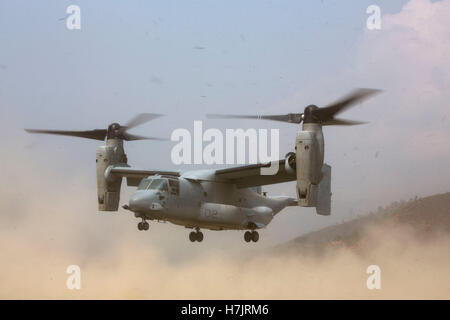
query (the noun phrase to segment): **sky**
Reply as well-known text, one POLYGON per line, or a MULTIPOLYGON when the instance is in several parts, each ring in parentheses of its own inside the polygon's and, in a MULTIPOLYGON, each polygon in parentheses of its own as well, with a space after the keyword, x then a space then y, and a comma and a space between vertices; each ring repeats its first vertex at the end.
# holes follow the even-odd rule
MULTIPOLYGON (((449 191, 450 135, 449 121, 450 71, 450 1, 411 0, 407 1, 213 1, 0 1, 0 104, 2 147, 2 191, 9 196, 3 198, 5 202, 21 202, 45 186, 55 199, 66 195, 69 190, 77 200, 87 204, 79 218, 82 225, 112 223, 117 232, 132 233, 135 229, 135 219, 129 216, 108 222, 97 213, 94 156, 98 141, 61 137, 27 135, 23 128, 38 128, 83 130, 102 128, 115 121, 123 123, 142 111, 167 115, 134 130, 136 134, 169 137, 175 128, 193 129, 193 120, 204 120, 204 128, 280 128, 280 155, 292 151, 298 126, 262 121, 238 121, 206 120, 205 113, 277 113, 300 112, 309 104, 324 106, 358 87, 383 89, 382 94, 347 111, 342 117, 371 122, 365 126, 325 128, 325 161, 333 167, 333 213, 331 217, 319 217, 309 208, 287 208, 261 234, 260 247, 267 247, 291 239, 308 231, 353 218, 394 201, 449 191), (65 25, 66 9, 71 3, 81 7, 81 30, 68 30, 65 25), (375 3, 381 8, 381 30, 366 29, 367 7, 375 3)), ((130 164, 140 167, 168 169, 194 169, 206 166, 176 166, 170 161, 172 142, 128 142, 125 147, 130 164)), ((156 225, 153 233, 144 241, 156 241, 171 260, 179 256, 179 243, 187 240, 188 231, 176 226, 156 225), (177 235, 167 242, 167 234, 177 235)), ((209 233, 211 245, 226 250, 229 244, 244 248, 240 233, 209 233)), ((20 207, 4 214, 2 227, 8 229, 20 224, 20 207)), ((295 195, 294 183, 265 187, 270 195, 295 195)), ((132 191, 123 187, 122 204, 132 191)), ((40 203, 39 207, 52 206, 52 202, 40 203)))

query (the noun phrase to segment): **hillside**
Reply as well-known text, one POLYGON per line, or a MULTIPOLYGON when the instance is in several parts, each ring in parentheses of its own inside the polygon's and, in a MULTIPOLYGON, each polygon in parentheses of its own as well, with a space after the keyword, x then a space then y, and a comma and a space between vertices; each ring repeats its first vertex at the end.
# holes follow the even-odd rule
POLYGON ((409 202, 395 202, 385 208, 379 208, 377 212, 362 216, 353 220, 329 227, 303 235, 289 242, 277 247, 277 249, 299 251, 303 253, 319 253, 325 249, 335 247, 348 247, 353 249, 357 249, 368 246, 364 238, 368 231, 376 227, 379 231, 385 229, 393 230, 401 228, 408 228, 415 238, 424 240, 439 234, 450 234, 450 193, 445 193, 408 201, 409 202))

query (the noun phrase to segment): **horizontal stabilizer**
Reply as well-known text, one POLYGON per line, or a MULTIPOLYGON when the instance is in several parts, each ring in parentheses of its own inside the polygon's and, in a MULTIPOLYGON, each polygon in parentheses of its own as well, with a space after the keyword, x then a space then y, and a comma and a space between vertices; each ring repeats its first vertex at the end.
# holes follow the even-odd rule
POLYGON ((331 166, 324 164, 322 168, 322 173, 323 175, 318 187, 316 210, 317 214, 327 216, 331 215, 331 194, 332 196, 331 189, 331 166))

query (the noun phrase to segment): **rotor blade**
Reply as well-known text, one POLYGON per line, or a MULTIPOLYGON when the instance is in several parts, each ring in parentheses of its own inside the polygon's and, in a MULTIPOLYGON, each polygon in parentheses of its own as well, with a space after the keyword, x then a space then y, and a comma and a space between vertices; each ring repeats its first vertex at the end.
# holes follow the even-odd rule
POLYGON ((281 115, 235 115, 213 114, 206 114, 207 118, 224 119, 256 119, 271 120, 292 123, 301 123, 302 119, 302 114, 298 114, 290 113, 291 114, 281 115))
POLYGON ((332 125, 339 125, 348 126, 355 125, 366 124, 369 122, 358 121, 342 119, 331 119, 321 123, 323 126, 332 125))
POLYGON ((103 129, 90 130, 86 131, 76 131, 54 130, 47 130, 29 129, 25 129, 25 131, 29 133, 48 134, 62 135, 67 136, 71 136, 85 138, 99 140, 103 141, 105 138, 107 134, 107 130, 103 129))
POLYGON ((354 91, 348 95, 333 103, 325 107, 314 110, 314 116, 318 117, 321 120, 325 122, 328 120, 333 118, 333 116, 345 110, 351 106, 366 99, 371 96, 375 94, 380 92, 382 90, 374 89, 362 88, 354 91))
POLYGON ((127 133, 126 133, 124 134, 123 135, 123 139, 126 141, 146 140, 155 140, 162 141, 166 141, 169 140, 164 138, 152 137, 140 136, 127 133))
POLYGON ((147 122, 163 116, 164 115, 159 114, 149 113, 141 113, 136 116, 129 121, 128 122, 124 127, 126 127, 126 129, 130 129, 140 125, 147 122))

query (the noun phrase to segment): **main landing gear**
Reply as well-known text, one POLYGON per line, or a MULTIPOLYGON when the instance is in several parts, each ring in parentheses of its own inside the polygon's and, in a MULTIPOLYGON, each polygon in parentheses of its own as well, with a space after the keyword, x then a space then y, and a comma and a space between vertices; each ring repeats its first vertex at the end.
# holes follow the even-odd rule
POLYGON ((190 232, 189 236, 189 240, 192 242, 199 241, 197 242, 202 242, 203 238, 203 233, 198 229, 200 228, 196 228, 196 229, 195 233, 194 231, 190 232))
POLYGON ((259 234, 258 232, 253 230, 254 231, 246 231, 244 235, 244 240, 247 242, 254 241, 252 242, 257 242, 259 239, 259 234))
POLYGON ((138 230, 143 231, 141 230, 147 231, 149 228, 149 223, 147 222, 143 219, 143 221, 138 223, 137 228, 138 226, 138 230))

